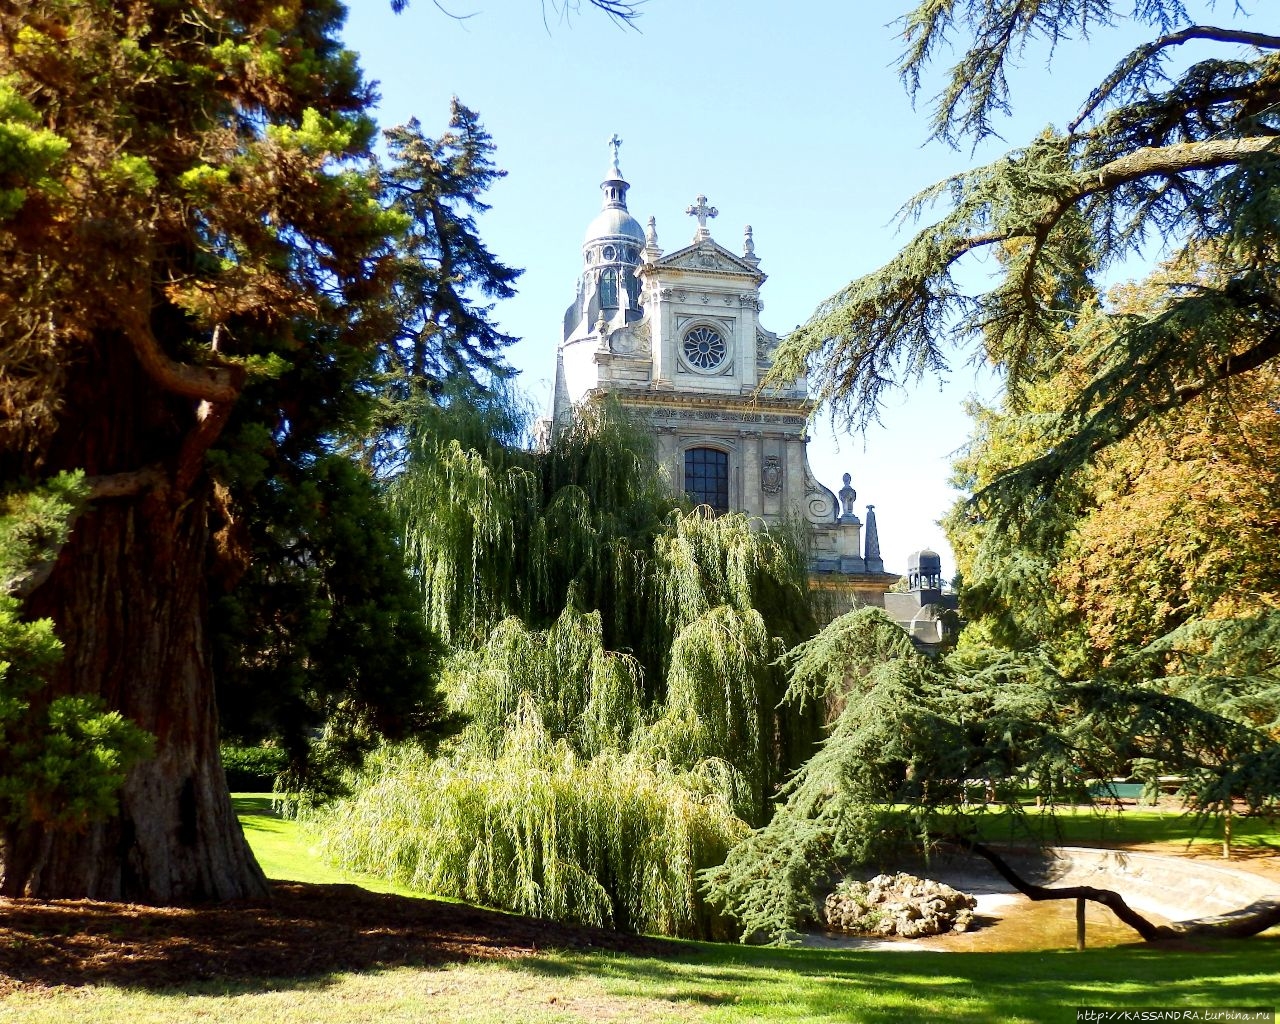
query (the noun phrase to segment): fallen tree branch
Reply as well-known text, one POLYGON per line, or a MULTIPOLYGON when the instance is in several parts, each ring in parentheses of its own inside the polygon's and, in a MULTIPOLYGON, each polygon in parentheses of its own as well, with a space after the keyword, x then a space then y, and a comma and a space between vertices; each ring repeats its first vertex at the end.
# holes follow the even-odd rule
POLYGON ((1053 888, 1036 885, 1025 880, 995 851, 981 843, 962 837, 951 837, 961 847, 986 859, 1001 877, 1021 893, 1033 901, 1084 899, 1099 903, 1107 907, 1125 924, 1136 931, 1147 942, 1174 937, 1180 933, 1173 928, 1155 924, 1132 909, 1117 891, 1087 886, 1068 886, 1053 888))
POLYGON ((950 836, 950 840, 962 848, 986 859, 1001 877, 1018 891, 1033 901, 1084 899, 1099 903, 1107 907, 1124 923, 1138 932, 1144 940, 1149 942, 1188 936, 1250 937, 1280 924, 1280 897, 1257 900, 1245 907, 1225 914, 1189 920, 1169 925, 1156 925, 1131 908, 1117 891, 1086 886, 1046 887, 1027 882, 995 851, 983 844, 960 836, 950 836))

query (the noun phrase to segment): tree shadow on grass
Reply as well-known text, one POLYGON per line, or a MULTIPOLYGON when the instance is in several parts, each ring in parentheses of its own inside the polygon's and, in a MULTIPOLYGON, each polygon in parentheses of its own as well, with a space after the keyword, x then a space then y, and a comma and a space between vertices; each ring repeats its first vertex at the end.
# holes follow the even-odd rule
POLYGON ((691 944, 680 957, 660 960, 573 954, 510 963, 509 970, 542 974, 590 973, 612 993, 643 993, 647 998, 730 1008, 725 1020, 831 1019, 883 1024, 913 1020, 1063 1022, 1076 1020, 1076 1007, 1206 1009, 1214 1007, 1274 1007, 1280 988, 1280 939, 1254 939, 1196 944, 1136 945, 1096 950, 1023 953, 965 953, 786 950, 770 950, 691 944))
POLYGON ((0 900, 0 995, 18 988, 91 985, 168 990, 227 983, 242 991, 309 983, 338 972, 519 957, 554 948, 576 950, 604 949, 650 956, 667 954, 679 947, 660 941, 518 917, 459 904, 370 892, 353 885, 323 885, 277 882, 270 901, 248 901, 197 907, 158 908, 91 901, 0 900))

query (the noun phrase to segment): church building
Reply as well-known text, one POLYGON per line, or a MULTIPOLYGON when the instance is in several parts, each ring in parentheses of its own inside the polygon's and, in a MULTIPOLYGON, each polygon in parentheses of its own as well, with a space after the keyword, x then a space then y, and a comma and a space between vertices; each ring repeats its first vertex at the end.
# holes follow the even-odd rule
POLYGON ((686 212, 697 222, 691 243, 664 254, 651 216, 646 229, 629 213, 616 136, 610 140, 611 162, 602 183, 603 207, 586 229, 576 295, 566 311, 556 357, 552 411, 542 430, 556 432, 569 421, 575 404, 606 393, 655 432, 659 460, 673 485, 718 512, 740 511, 771 524, 800 519, 809 525, 811 582, 817 588, 829 592, 841 611, 855 602, 882 605, 884 591, 898 579, 897 573, 886 573, 879 549, 873 506, 867 506, 865 528, 854 508, 856 494, 846 473, 839 496, 814 478, 807 459, 807 424, 813 407, 803 378, 785 387, 761 388, 779 338, 760 323, 761 289, 766 280, 748 225, 737 253, 715 241, 708 222, 719 214, 701 194, 686 212))

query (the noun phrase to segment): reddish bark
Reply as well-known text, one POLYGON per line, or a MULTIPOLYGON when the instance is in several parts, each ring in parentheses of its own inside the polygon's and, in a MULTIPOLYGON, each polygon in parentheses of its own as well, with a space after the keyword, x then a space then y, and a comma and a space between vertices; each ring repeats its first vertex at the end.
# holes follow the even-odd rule
MULTIPOLYGON (((134 768, 126 780, 115 818, 73 832, 47 833, 39 824, 6 830, 3 894, 166 903, 265 896, 268 889, 233 813, 222 770, 207 620, 211 482, 198 472, 193 483, 179 491, 164 483, 97 501, 77 519, 70 539, 45 582, 28 597, 28 614, 52 619, 66 650, 49 694, 92 694, 155 736, 155 756, 134 768)), ((180 464, 196 420, 196 402, 159 390, 123 345, 97 346, 98 357, 77 368, 66 410, 49 450, 48 469, 81 468, 100 478, 161 464, 169 480, 188 474, 180 464)))

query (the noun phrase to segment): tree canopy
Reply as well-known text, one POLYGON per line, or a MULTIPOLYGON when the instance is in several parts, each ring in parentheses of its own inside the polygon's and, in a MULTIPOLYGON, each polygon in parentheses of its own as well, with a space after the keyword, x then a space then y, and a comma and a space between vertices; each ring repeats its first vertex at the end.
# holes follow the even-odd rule
POLYGON ((933 137, 955 144, 993 135, 996 117, 1016 102, 1007 75, 1029 45, 1054 46, 1128 20, 1152 29, 1153 38, 1129 54, 1084 98, 1066 129, 1051 128, 992 163, 954 175, 911 199, 901 213, 906 222, 922 217, 938 204, 948 207, 942 217, 916 234, 892 261, 834 294, 780 348, 774 373, 787 378, 811 369, 816 394, 853 423, 868 423, 889 390, 919 374, 944 370, 951 353, 975 342, 1003 374, 1014 403, 1055 351, 1054 332, 1075 314, 1075 287, 1155 240, 1174 251, 1210 251, 1217 269, 1209 281, 1169 286, 1164 301, 1143 315, 1110 311, 1108 343, 1097 348, 1068 404, 1054 416, 1059 443, 1020 466, 1014 487, 1051 486, 1064 470, 1081 464, 1155 414, 1179 406, 1280 355, 1280 308, 1277 303, 1275 194, 1280 180, 1280 38, 1242 26, 1249 3, 1236 4, 1227 25, 1196 25, 1182 0, 1158 0, 1130 6, 1109 0, 1024 0, 1008 4, 962 0, 918 5, 902 22, 907 48, 899 67, 912 94, 923 88, 931 63, 955 41, 967 46, 935 102, 933 137), (1004 265, 997 287, 980 294, 966 292, 956 275, 965 256, 995 250, 1004 265), (1208 50, 1209 56, 1173 70, 1174 57, 1183 47, 1208 50))
POLYGON ((809 754, 821 717, 816 708, 779 710, 786 677, 776 658, 813 631, 802 552, 786 532, 761 529, 741 514, 711 515, 667 491, 648 436, 611 403, 585 405, 544 451, 522 448, 514 412, 499 389, 480 402, 445 405, 421 425, 392 489, 393 506, 402 518, 427 617, 451 646, 443 679, 450 705, 468 724, 428 762, 417 750, 384 749, 365 772, 351 776, 352 796, 315 813, 329 849, 348 867, 374 871, 439 892, 523 912, 640 930, 707 936, 722 930, 698 893, 697 871, 721 862, 730 845, 768 817, 777 783, 809 754))
MULTIPOLYGON (((339 37, 345 8, 333 0, 287 5, 209 1, 177 5, 142 0, 74 3, 27 0, 7 8, 0 30, 0 499, 15 506, 65 473, 83 473, 84 489, 64 541, 21 571, 21 621, 51 623, 63 653, 22 678, 25 721, 40 722, 65 699, 121 716, 153 737, 152 755, 133 765, 107 818, 60 831, 28 816, 3 834, 4 890, 11 893, 169 900, 260 896, 266 888, 232 813, 218 756, 215 662, 230 723, 246 736, 265 730, 300 748, 320 721, 339 722, 342 744, 361 749, 370 729, 402 734, 440 729, 434 692, 436 648, 415 611, 375 484, 340 453, 378 429, 370 407, 379 376, 397 359, 402 321, 430 339, 432 364, 410 367, 427 379, 494 369, 504 337, 469 303, 467 269, 490 295, 504 295, 515 275, 475 245, 466 209, 491 176, 488 140, 473 112, 456 106, 457 154, 409 127, 385 177, 371 161, 373 90, 339 37), (433 254, 455 266, 433 282, 407 276, 433 254), (271 699, 256 696, 269 677, 271 699)), ((596 4, 625 18, 631 4, 596 4)))
MULTIPOLYGON (((833 699, 836 716, 822 749, 788 782, 776 815, 705 876, 709 897, 751 932, 781 939, 815 917, 817 892, 837 871, 905 851, 928 852, 943 837, 976 850, 974 825, 992 795, 1026 826, 1022 798, 1032 789, 1048 804, 1089 800, 1085 779, 1185 777, 1184 793, 1201 812, 1274 806, 1280 787, 1275 645, 1278 620, 1270 544, 1277 505, 1272 464, 1276 357, 1279 353, 1280 38, 1241 27, 1249 3, 1235 4, 1227 26, 1197 25, 1181 0, 1125 4, 1105 0, 921 3, 903 19, 902 77, 913 95, 923 88, 934 60, 958 41, 963 50, 936 100, 931 134, 947 144, 983 140, 1018 99, 1009 74, 1022 53, 1133 20, 1153 33, 1085 97, 1066 129, 1051 128, 992 163, 955 175, 909 200, 902 214, 910 222, 943 208, 885 267, 847 285, 783 342, 773 373, 784 379, 808 371, 820 398, 854 425, 871 422, 888 391, 974 348, 1002 374, 1006 393, 994 407, 975 406, 975 436, 957 464, 957 483, 972 496, 959 502, 946 524, 960 564, 962 609, 970 621, 956 651, 934 662, 922 657, 874 610, 848 615, 790 654, 792 703, 833 699), (1095 281, 1148 244, 1163 248, 1168 263, 1142 284, 1101 297, 1095 281), (999 263, 996 285, 980 294, 962 288, 963 262, 986 249, 999 263), (1183 47, 1209 50, 1205 59, 1174 67, 1183 47)), ((1076 894, 1105 901, 1150 939, 1161 933, 1108 893, 1076 894)), ((1274 924, 1274 911, 1249 926, 1274 924)))

